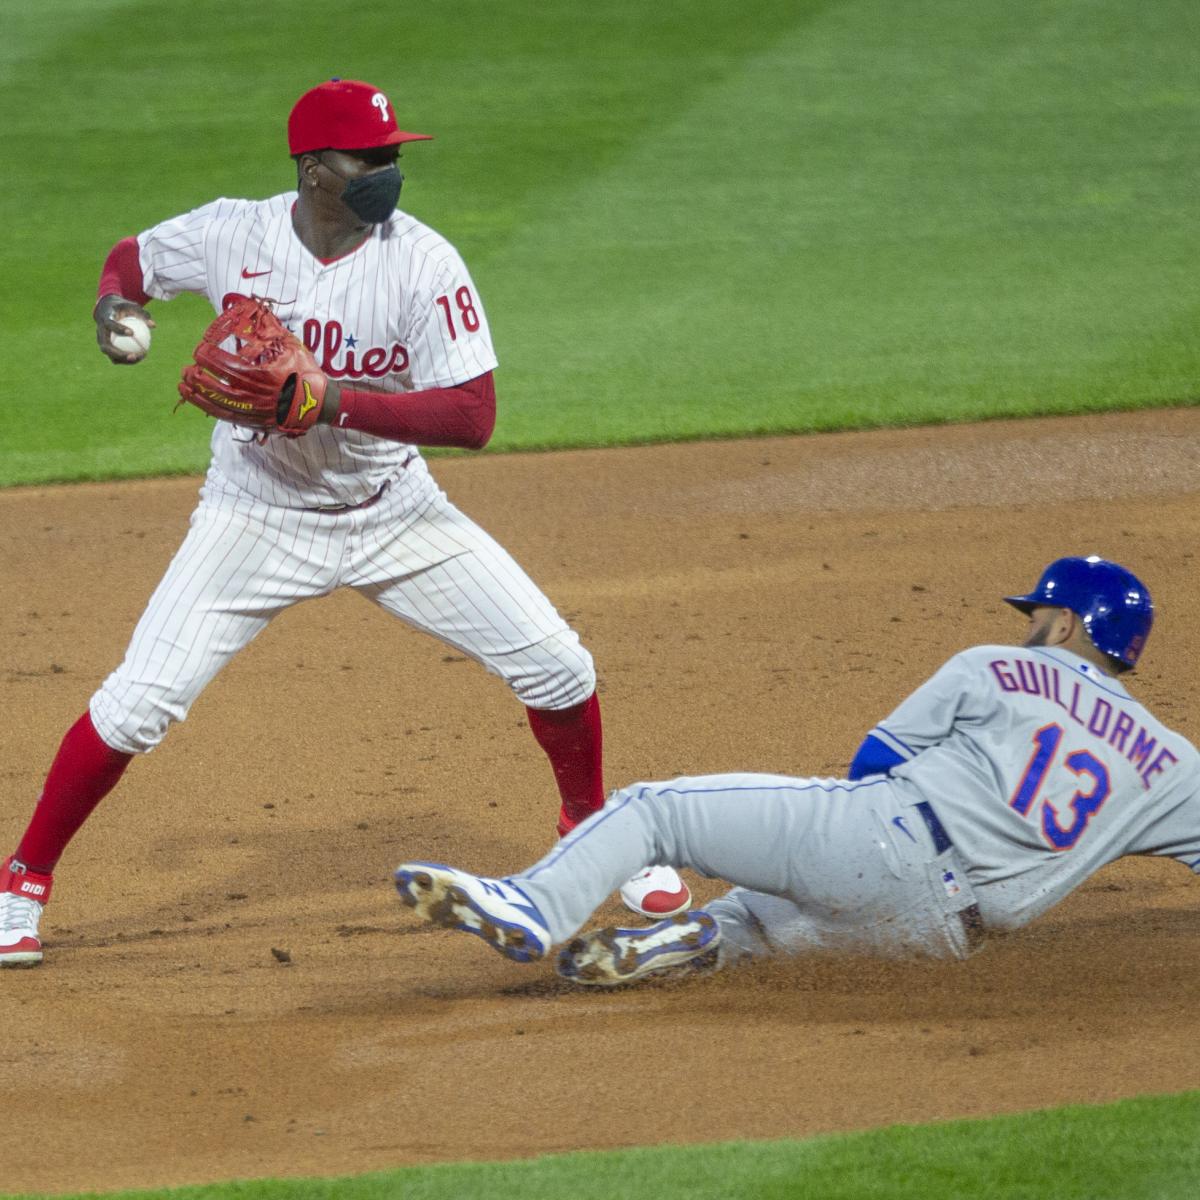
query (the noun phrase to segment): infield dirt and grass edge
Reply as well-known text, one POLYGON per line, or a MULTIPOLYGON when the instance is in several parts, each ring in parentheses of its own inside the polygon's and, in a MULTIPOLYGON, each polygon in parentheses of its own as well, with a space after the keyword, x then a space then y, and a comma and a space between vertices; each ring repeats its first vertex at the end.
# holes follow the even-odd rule
MULTIPOLYGON (((1194 1197, 1200 1132, 1200 1091, 1175 1096, 1136 1098, 1101 1106, 1072 1106, 976 1121, 955 1121, 809 1139, 661 1147, 599 1153, 579 1152, 518 1161, 447 1164, 341 1178, 228 1182, 194 1187, 104 1193, 104 1200, 507 1200, 637 1200, 650 1194, 661 1200, 883 1200, 928 1200, 934 1196, 969 1196, 974 1200, 1190 1200, 1194 1197)), ((93 1200, 99 1193, 60 1196, 57 1200, 93 1200)), ((45 1200, 26 1192, 18 1200, 45 1200)))

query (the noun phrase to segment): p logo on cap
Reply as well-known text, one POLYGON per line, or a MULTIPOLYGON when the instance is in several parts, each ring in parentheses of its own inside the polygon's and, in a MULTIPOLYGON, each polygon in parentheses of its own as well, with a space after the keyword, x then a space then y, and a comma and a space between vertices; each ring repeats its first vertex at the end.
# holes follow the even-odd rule
POLYGON ((361 81, 334 79, 316 86, 302 95, 293 107, 288 120, 289 153, 294 155, 325 149, 355 150, 373 148, 420 140, 430 140, 430 135, 403 131, 397 128, 394 110, 385 93, 373 85, 361 81))

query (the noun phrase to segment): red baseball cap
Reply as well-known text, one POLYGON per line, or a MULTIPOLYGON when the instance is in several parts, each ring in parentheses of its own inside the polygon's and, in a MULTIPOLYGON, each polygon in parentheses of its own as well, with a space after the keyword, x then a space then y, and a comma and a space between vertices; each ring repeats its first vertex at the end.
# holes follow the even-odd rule
POLYGON ((334 79, 306 91, 294 105, 288 120, 288 137, 290 154, 295 155, 323 149, 355 150, 373 148, 418 140, 430 140, 431 136, 399 130, 390 100, 380 89, 362 81, 334 79))

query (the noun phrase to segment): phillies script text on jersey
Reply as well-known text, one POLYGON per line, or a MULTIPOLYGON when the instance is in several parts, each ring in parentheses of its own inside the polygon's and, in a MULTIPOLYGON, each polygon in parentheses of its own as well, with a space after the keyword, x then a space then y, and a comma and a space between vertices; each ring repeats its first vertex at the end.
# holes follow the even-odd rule
POLYGON ((404 371, 409 366, 409 353, 400 342, 393 342, 389 348, 379 347, 357 348, 353 337, 345 338, 341 324, 336 319, 323 322, 307 318, 303 325, 302 339, 305 345, 317 358, 324 373, 333 378, 379 378, 404 371), (344 344, 347 346, 341 366, 337 365, 335 359, 344 344))
MULTIPOLYGON (((342 324, 336 320, 321 321, 308 317, 303 321, 301 339, 306 347, 317 359, 323 372, 331 378, 379 378, 406 371, 410 360, 407 348, 399 342, 392 342, 390 347, 374 346, 363 348, 357 345, 355 337, 345 335, 342 324), (345 345, 344 360, 339 364, 335 359, 345 345)), ((247 297, 237 292, 227 292, 222 299, 222 309, 226 310, 233 304, 247 297)))
POLYGON ((1018 692, 1043 697, 1063 710, 1072 720, 1115 749, 1135 766, 1145 787, 1150 788, 1152 777, 1178 761, 1178 756, 1165 746, 1159 746, 1157 741, 1134 716, 1122 707, 1117 707, 1099 695, 1092 696, 1090 704, 1083 697, 1083 684, 1077 679, 1064 682, 1057 666, 1021 658, 993 660, 989 665, 1001 688, 1007 692, 1018 692))

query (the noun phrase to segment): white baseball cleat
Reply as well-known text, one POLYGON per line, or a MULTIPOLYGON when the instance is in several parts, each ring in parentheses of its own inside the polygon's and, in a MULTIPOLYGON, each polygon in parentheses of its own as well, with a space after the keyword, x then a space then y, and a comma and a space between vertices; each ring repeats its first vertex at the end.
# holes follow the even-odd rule
POLYGON ((690 907, 692 898, 688 887, 673 868, 668 866, 650 866, 637 873, 620 887, 620 896, 627 908, 640 915, 654 920, 684 912, 690 907))
POLYGON ((394 873, 396 886, 403 903, 434 924, 475 934, 503 955, 518 962, 529 962, 544 956, 550 944, 549 932, 539 911, 518 888, 504 880, 476 876, 442 864, 417 862, 401 864, 394 873))
POLYGON ((0 864, 0 967, 28 967, 40 964, 43 958, 42 945, 39 936, 39 922, 52 888, 52 876, 29 871, 23 864, 11 857, 0 864))
POLYGON ((572 982, 588 986, 615 987, 663 973, 680 973, 710 969, 716 966, 721 934, 714 918, 701 909, 671 917, 647 928, 636 929, 608 928, 589 931, 576 937, 557 956, 556 973, 572 982))

